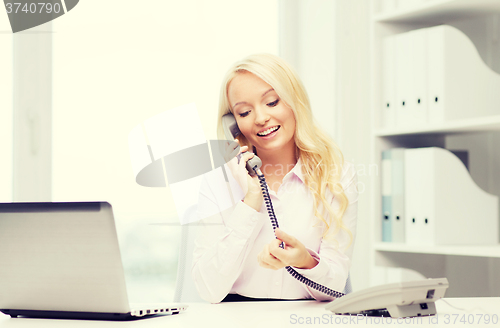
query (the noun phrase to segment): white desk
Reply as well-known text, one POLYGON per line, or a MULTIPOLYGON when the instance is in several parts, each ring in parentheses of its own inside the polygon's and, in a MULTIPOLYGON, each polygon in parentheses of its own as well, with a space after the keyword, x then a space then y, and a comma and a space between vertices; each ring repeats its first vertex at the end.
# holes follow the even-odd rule
POLYGON ((312 326, 333 327, 340 324, 361 327, 385 327, 391 324, 398 327, 500 327, 500 297, 494 298, 447 298, 447 302, 456 307, 466 309, 466 311, 455 309, 441 300, 436 302, 438 316, 416 318, 398 319, 367 317, 330 316, 332 313, 324 309, 326 303, 311 301, 255 302, 244 302, 213 304, 191 303, 186 311, 178 315, 157 317, 133 321, 120 322, 102 321, 63 320, 17 318, 12 319, 0 313, 0 328, 55 328, 104 327, 108 328, 121 327, 163 327, 167 328, 176 327, 254 327, 308 327, 312 326), (486 325, 484 314, 489 314, 490 323, 486 325))

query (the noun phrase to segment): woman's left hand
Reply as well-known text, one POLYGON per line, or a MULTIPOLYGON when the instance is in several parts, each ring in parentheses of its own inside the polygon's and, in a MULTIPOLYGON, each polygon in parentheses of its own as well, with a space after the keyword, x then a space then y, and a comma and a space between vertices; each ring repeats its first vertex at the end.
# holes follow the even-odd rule
POLYGON ((265 268, 276 270, 280 269, 286 266, 290 266, 302 269, 310 269, 316 266, 318 262, 313 258, 302 243, 294 237, 287 234, 278 228, 275 231, 277 239, 266 245, 263 250, 259 253, 258 258, 259 265, 265 268), (279 247, 282 241, 286 244, 284 249, 279 247))

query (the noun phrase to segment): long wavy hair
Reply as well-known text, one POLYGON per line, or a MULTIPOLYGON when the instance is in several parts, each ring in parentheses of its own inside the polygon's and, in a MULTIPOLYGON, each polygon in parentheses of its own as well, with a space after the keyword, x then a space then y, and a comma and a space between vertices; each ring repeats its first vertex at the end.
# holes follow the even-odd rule
MULTIPOLYGON (((282 58, 269 54, 256 54, 247 57, 233 65, 226 74, 222 83, 219 102, 218 123, 218 139, 225 139, 222 127, 222 116, 233 111, 228 99, 228 87, 234 77, 239 73, 250 72, 263 80, 275 90, 281 100, 292 110, 295 117, 296 125, 294 139, 298 155, 301 161, 306 184, 313 196, 315 216, 326 225, 322 237, 327 238, 332 237, 341 229, 348 233, 352 241, 353 237, 351 231, 344 226, 342 219, 343 215, 348 205, 348 200, 340 183, 340 176, 344 162, 343 155, 339 148, 327 134, 314 122, 308 97, 304 87, 295 71, 282 58), (339 199, 340 207, 335 212, 330 204, 331 200, 327 195, 327 190, 339 199), (329 229, 334 225, 336 229, 329 229)), ((238 138, 240 145, 247 145, 251 150, 253 145, 241 134, 238 138)))

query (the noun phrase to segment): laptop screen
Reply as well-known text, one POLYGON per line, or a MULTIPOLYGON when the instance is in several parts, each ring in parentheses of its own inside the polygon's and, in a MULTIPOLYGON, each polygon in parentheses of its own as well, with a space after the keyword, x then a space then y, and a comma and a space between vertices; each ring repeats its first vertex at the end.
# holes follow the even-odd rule
POLYGON ((104 202, 89 202, 87 203, 8 203, 0 204, 0 297, 0 309, 14 309, 56 311, 108 312, 125 313, 130 311, 126 291, 125 280, 111 204, 104 202))

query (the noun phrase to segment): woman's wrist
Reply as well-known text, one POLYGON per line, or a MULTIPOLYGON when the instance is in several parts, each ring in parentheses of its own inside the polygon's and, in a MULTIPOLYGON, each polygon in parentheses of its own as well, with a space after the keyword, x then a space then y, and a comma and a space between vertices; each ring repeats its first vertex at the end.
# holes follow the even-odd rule
POLYGON ((259 212, 262 204, 262 199, 260 195, 255 196, 250 193, 248 193, 245 197, 243 201, 244 203, 259 212))
POLYGON ((301 269, 311 269, 315 267, 319 262, 314 257, 310 255, 310 253, 306 251, 307 253, 307 255, 304 261, 298 266, 296 266, 296 268, 301 269))

